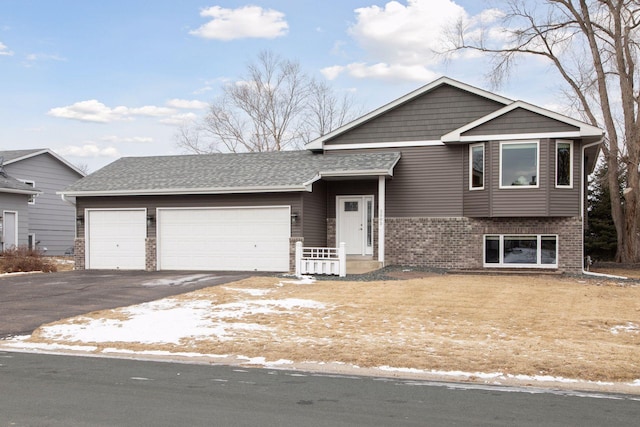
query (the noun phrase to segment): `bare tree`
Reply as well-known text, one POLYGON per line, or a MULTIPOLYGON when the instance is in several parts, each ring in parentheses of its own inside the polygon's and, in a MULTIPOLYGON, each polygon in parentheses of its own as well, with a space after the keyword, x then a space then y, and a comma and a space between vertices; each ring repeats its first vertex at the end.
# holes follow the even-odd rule
POLYGON ((612 205, 611 214, 616 227, 618 244, 616 259, 623 262, 640 262, 640 178, 638 166, 640 159, 640 118, 637 65, 639 50, 640 3, 636 0, 547 0, 543 1, 503 0, 502 28, 466 22, 462 19, 452 28, 448 39, 454 43, 450 52, 469 49, 490 54, 493 62, 489 76, 494 86, 500 84, 510 73, 519 58, 525 55, 545 58, 559 74, 565 83, 565 93, 586 122, 604 128, 607 135, 603 149, 609 172, 608 181, 612 205), (618 175, 626 169, 624 197, 618 193, 618 175), (497 42, 491 37, 491 31, 499 30, 505 38, 497 42))
POLYGON ((258 54, 257 61, 248 65, 246 74, 242 79, 224 86, 222 95, 211 104, 207 115, 200 122, 181 126, 176 137, 178 146, 186 151, 196 153, 225 152, 250 152, 275 151, 298 148, 310 139, 343 124, 350 117, 349 110, 353 104, 349 98, 338 99, 328 85, 313 80, 302 71, 299 63, 283 59, 269 51, 258 54))

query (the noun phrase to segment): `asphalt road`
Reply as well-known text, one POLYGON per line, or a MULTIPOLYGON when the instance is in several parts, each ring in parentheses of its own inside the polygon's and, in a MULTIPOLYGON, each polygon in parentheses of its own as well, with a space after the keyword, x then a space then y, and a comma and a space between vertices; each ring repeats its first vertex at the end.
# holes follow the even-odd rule
POLYGON ((150 301, 210 286, 226 283, 248 277, 244 273, 170 272, 121 271, 104 271, 87 270, 47 274, 33 274, 0 276, 0 338, 15 335, 30 334, 34 329, 43 324, 97 310, 108 309, 150 301))
POLYGON ((0 352, 0 426, 286 426, 542 426, 632 426, 640 419, 640 402, 629 396, 527 390, 364 377, 333 376, 264 369, 242 369, 230 367, 82 357, 42 355, 0 352))

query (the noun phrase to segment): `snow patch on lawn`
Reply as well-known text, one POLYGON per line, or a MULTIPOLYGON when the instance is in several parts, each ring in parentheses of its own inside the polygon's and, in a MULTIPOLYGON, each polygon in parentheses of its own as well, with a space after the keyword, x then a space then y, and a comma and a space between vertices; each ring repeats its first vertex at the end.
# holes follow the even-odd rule
POLYGON ((179 286, 190 283, 203 281, 217 278, 220 276, 216 276, 207 274, 193 274, 195 275, 183 276, 176 278, 172 278, 158 279, 149 281, 142 283, 142 286, 150 287, 163 286, 179 286))
POLYGON ((117 342, 151 344, 180 344, 182 340, 216 338, 222 341, 234 339, 237 332, 264 330, 271 329, 256 323, 236 321, 246 316, 261 314, 286 314, 298 309, 324 309, 326 304, 310 300, 292 298, 278 299, 252 300, 216 305, 208 301, 184 301, 168 298, 121 309, 124 319, 108 318, 97 319, 85 316, 75 318, 73 323, 63 323, 41 327, 40 332, 43 338, 56 341, 98 343, 117 342))
MULTIPOLYGON (((513 379, 521 381, 552 382, 575 384, 578 383, 585 383, 601 385, 611 385, 615 384, 611 382, 593 381, 589 381, 546 375, 523 375, 505 374, 501 372, 486 373, 480 372, 449 371, 423 370, 412 368, 401 368, 386 366, 380 366, 378 369, 389 372, 397 372, 419 374, 429 374, 441 376, 459 377, 466 378, 475 378, 487 380, 504 380, 513 379)), ((636 380, 633 384, 637 382, 640 387, 640 380, 636 380)))
POLYGON ((638 324, 630 322, 625 323, 627 324, 620 325, 616 325, 611 328, 610 327, 610 332, 615 335, 619 334, 620 332, 635 333, 640 333, 640 327, 638 324))
POLYGON ((223 289, 238 292, 247 294, 253 296, 263 296, 267 294, 272 292, 272 290, 266 289, 248 289, 238 288, 226 287, 222 287, 223 289))

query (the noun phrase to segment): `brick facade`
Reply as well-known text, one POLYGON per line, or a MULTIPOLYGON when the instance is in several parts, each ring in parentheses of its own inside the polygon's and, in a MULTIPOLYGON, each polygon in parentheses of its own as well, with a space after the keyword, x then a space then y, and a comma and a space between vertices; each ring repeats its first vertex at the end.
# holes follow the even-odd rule
POLYGON ((485 219, 457 217, 453 218, 386 218, 386 237, 385 264, 452 269, 483 268, 483 234, 558 234, 558 269, 568 273, 581 273, 583 264, 582 241, 582 224, 579 217, 545 218, 507 218, 485 219))
POLYGON ((74 242, 74 270, 85 270, 85 238, 76 238, 74 242))
POLYGON ((157 271, 157 238, 145 238, 145 251, 146 249, 145 258, 145 271, 157 271))
POLYGON ((302 237, 290 237, 289 256, 289 271, 293 273, 294 272, 296 271, 295 256, 295 252, 296 242, 300 241, 304 243, 304 238, 302 237))

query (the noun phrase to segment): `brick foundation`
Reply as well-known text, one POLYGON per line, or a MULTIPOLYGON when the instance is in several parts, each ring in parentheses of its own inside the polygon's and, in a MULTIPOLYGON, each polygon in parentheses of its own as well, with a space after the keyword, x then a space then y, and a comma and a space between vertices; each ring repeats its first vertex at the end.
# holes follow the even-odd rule
POLYGON ((558 269, 570 273, 578 273, 582 271, 583 256, 582 251, 582 223, 579 217, 561 218, 511 218, 481 219, 457 217, 453 218, 386 218, 386 237, 385 264, 428 267, 450 269, 483 268, 483 234, 558 234, 558 269))

